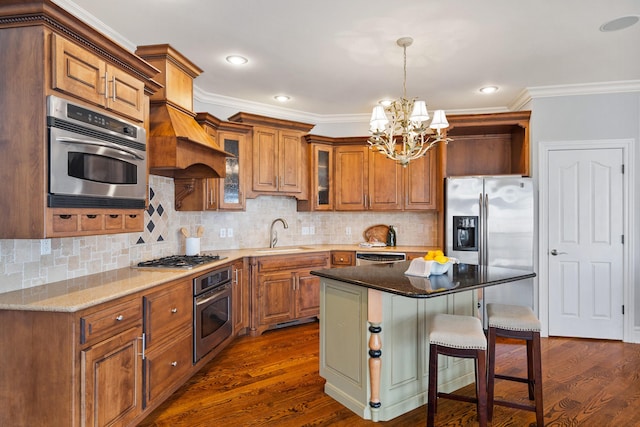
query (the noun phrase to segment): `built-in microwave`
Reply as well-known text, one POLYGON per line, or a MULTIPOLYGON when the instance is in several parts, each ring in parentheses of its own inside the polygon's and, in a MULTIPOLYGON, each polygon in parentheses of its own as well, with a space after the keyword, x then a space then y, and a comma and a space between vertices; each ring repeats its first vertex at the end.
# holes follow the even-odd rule
POLYGON ((49 162, 48 207, 93 207, 134 209, 145 208, 147 187, 146 179, 147 167, 146 132, 144 128, 116 117, 106 114, 100 110, 86 107, 55 96, 47 96, 47 115, 49 162))

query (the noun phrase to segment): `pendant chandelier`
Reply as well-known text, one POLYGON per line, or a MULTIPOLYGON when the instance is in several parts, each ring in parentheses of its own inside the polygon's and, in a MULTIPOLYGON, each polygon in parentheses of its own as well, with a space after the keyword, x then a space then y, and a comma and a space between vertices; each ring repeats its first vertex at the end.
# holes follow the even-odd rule
POLYGON ((368 141, 370 148, 376 150, 405 167, 411 161, 423 156, 440 141, 447 143, 449 140, 441 134, 441 130, 449 126, 444 110, 436 110, 428 127, 426 123, 430 118, 427 110, 425 101, 406 98, 406 50, 414 40, 410 37, 404 37, 397 40, 397 44, 403 48, 404 60, 403 97, 392 102, 388 106, 378 105, 373 108, 370 124, 370 130, 371 136, 368 141))

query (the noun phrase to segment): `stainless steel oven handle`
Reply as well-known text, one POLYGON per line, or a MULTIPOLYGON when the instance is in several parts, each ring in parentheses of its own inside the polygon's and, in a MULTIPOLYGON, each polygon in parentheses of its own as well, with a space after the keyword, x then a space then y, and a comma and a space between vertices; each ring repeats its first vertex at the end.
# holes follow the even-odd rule
POLYGON ((61 142, 77 144, 81 144, 101 147, 114 150, 122 154, 127 155, 135 159, 140 160, 144 160, 144 158, 140 156, 136 153, 115 144, 110 143, 102 141, 94 141, 75 138, 69 137, 59 137, 55 140, 61 142))
POLYGON ((199 299, 203 297, 196 297, 195 302, 196 300, 196 306, 199 306, 219 297, 220 296, 225 293, 229 290, 229 285, 227 284, 223 286, 222 286, 219 291, 216 292, 211 295, 209 295, 205 298, 203 299, 199 299))

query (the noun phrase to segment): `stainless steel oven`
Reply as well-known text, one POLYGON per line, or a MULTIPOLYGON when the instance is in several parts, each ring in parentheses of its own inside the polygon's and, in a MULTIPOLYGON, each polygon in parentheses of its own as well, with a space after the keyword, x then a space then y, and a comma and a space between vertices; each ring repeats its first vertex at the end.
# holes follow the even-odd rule
POLYGON ((47 99, 47 121, 49 140, 49 186, 48 203, 49 207, 98 207, 134 209, 145 208, 147 187, 146 178, 147 169, 146 132, 143 127, 106 114, 97 109, 93 109, 50 95, 47 99))
POLYGON ((194 364, 226 339, 232 335, 232 301, 231 268, 226 267, 213 270, 201 276, 195 278, 193 282, 194 288, 194 364))

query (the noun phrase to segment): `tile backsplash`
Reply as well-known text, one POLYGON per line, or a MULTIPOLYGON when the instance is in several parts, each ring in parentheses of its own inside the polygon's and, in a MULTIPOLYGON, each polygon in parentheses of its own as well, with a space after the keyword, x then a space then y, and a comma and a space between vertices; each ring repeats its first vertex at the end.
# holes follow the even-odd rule
POLYGON ((310 244, 356 244, 364 240, 362 234, 367 227, 378 224, 395 225, 398 234, 397 245, 434 245, 436 241, 436 214, 421 212, 297 212, 295 199, 286 197, 264 196, 247 200, 245 212, 175 212, 173 179, 151 175, 149 208, 145 214, 145 228, 143 232, 111 235, 51 239, 52 254, 41 255, 41 241, 24 239, 14 240, 0 240, 0 293, 134 265, 140 261, 184 252, 184 238, 178 230, 184 226, 194 236, 199 225, 205 228, 201 243, 202 251, 213 252, 217 250, 265 247, 269 246, 269 226, 275 218, 284 218, 288 224, 287 230, 280 223, 276 224, 279 246, 310 244))

